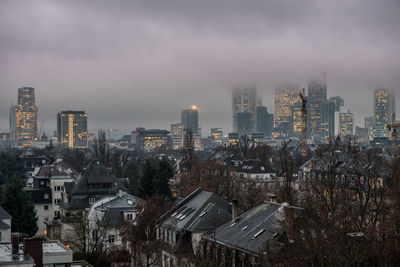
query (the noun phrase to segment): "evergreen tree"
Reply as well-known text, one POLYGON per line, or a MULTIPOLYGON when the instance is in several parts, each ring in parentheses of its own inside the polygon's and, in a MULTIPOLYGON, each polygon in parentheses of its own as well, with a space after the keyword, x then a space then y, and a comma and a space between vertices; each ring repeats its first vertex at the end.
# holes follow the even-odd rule
POLYGON ((14 176, 23 177, 24 177, 24 164, 22 160, 19 156, 18 154, 11 152, 1 152, 0 155, 0 186, 6 184, 7 184, 11 181, 14 176))
POLYGON ((153 186, 154 194, 159 195, 171 196, 171 191, 169 185, 169 181, 173 178, 174 172, 173 168, 169 161, 164 157, 163 159, 158 161, 158 165, 157 174, 155 178, 154 176, 153 182, 153 186))
POLYGON ((38 231, 37 220, 38 220, 35 209, 30 196, 27 192, 23 191, 23 185, 21 179, 14 177, 10 183, 6 187, 2 196, 0 200, 0 204, 12 217, 12 232, 18 232, 26 235, 30 237, 34 235, 38 231))
POLYGON ((169 186, 169 182, 172 178, 174 174, 173 168, 170 162, 165 158, 161 160, 155 159, 151 160, 147 159, 143 166, 143 170, 142 174, 139 178, 138 185, 138 189, 136 193, 139 197, 150 197, 155 195, 159 195, 170 196, 171 192, 169 186))

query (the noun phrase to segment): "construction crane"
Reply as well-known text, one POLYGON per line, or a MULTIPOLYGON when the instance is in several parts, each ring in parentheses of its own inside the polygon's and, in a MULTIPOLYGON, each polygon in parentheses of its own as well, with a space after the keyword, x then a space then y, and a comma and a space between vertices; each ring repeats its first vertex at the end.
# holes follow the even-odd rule
POLYGON ((302 155, 303 157, 307 157, 307 124, 306 126, 307 118, 307 111, 306 107, 307 101, 305 97, 305 91, 304 86, 302 92, 300 92, 299 96, 300 96, 302 103, 302 150, 301 148, 302 155))
POLYGON ((391 124, 387 124, 386 126, 390 132, 391 129, 392 131, 392 156, 395 157, 397 156, 397 128, 400 128, 400 122, 396 122, 395 112, 394 114, 393 112, 392 118, 392 122, 391 124))

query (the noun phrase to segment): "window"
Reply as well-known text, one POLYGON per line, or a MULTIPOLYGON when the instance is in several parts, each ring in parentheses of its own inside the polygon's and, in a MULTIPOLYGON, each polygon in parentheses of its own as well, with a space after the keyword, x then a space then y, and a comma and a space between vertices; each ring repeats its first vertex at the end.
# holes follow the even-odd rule
POLYGON ((49 199, 49 194, 44 194, 44 199, 49 199))
POLYGON ((2 240, 2 232, 0 232, 0 243, 2 240))
POLYGON ((89 198, 89 203, 90 205, 94 203, 95 202, 95 198, 89 198))
POLYGON ((47 210, 49 209, 49 206, 48 205, 44 205, 44 210, 48 211, 47 210))
POLYGON ((61 199, 54 199, 54 204, 58 204, 61 203, 61 199))
POLYGON ((115 241, 115 236, 113 235, 109 235, 108 240, 109 243, 114 243, 115 241))
POLYGON ((60 218, 60 211, 54 211, 54 217, 56 218, 60 218))
POLYGON ((59 192, 62 191, 62 186, 55 186, 54 189, 55 192, 59 192))
POLYGON ((128 213, 126 216, 126 217, 128 221, 132 221, 133 219, 133 214, 132 213, 128 213))
POLYGON ((92 233, 92 238, 93 240, 97 240, 98 238, 98 231, 97 230, 93 230, 92 233))

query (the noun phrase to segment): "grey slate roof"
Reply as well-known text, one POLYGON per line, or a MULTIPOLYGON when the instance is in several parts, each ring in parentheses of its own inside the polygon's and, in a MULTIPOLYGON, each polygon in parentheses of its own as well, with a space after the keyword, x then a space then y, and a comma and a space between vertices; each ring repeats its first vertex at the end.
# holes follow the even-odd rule
POLYGON ((103 204, 96 207, 96 209, 101 210, 110 209, 110 208, 131 209, 136 208, 145 203, 146 202, 142 199, 138 197, 129 194, 125 194, 121 196, 119 196, 103 204))
POLYGON ((4 221, 0 219, 0 229, 8 229, 12 227, 10 226, 4 222, 2 222, 4 221))
POLYGON ((11 219, 11 217, 1 206, 0 208, 0 220, 3 219, 11 219))
POLYGON ((271 251, 279 250, 284 245, 281 240, 286 238, 285 210, 284 212, 285 204, 273 203, 263 203, 258 206, 240 215, 234 222, 230 221, 217 228, 214 232, 204 235, 203 238, 229 247, 241 250, 247 253, 257 254, 263 249, 264 249, 267 242, 271 251))
MULTIPOLYGON (((218 226, 231 218, 231 206, 229 202, 213 193, 206 191, 200 187, 194 191, 188 196, 181 201, 173 208, 161 217, 159 220, 163 226, 174 228, 179 231, 187 231, 191 232, 202 231, 207 231, 218 226), (205 211, 207 212, 203 216, 199 216, 205 211)), ((242 213, 241 209, 238 213, 242 213)))

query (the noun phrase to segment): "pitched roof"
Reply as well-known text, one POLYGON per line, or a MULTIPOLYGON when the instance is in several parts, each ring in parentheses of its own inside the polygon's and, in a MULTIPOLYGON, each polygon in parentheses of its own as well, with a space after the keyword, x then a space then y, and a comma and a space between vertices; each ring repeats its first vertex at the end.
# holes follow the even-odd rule
POLYGON ((162 216, 159 220, 161 224, 170 227, 180 230, 192 232, 209 230, 218 226, 231 218, 231 206, 229 202, 215 194, 207 191, 200 187, 194 191, 188 196, 182 200, 173 208, 162 216), (207 212, 204 215, 203 212, 207 212))
POLYGON ((96 209, 101 210, 110 209, 110 208, 131 209, 136 208, 145 202, 144 200, 138 197, 128 194, 124 194, 124 195, 116 197, 111 200, 104 203, 96 207, 96 209))
POLYGON ((11 217, 1 206, 0 209, 0 219, 11 219, 11 217))
POLYGON ((203 236, 206 240, 214 241, 220 244, 247 252, 248 253, 256 254, 265 248, 267 241, 271 251, 278 250, 284 245, 281 241, 284 233, 286 233, 285 214, 284 208, 289 205, 285 203, 282 204, 266 202, 240 215, 234 222, 230 221, 218 227, 215 232, 209 233, 203 236))

